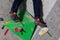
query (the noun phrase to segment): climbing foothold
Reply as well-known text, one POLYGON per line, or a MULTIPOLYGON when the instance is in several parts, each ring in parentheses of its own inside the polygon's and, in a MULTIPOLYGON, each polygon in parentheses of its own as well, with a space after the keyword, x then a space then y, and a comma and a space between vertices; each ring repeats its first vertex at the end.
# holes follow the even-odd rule
POLYGON ((5 30, 4 35, 6 35, 7 34, 9 30, 7 28, 6 31, 5 30))
POLYGON ((27 16, 30 18, 32 18, 32 16, 27 16))
POLYGON ((4 26, 2 26, 2 29, 4 29, 4 26))
POLYGON ((21 32, 22 30, 22 28, 15 28, 13 29, 17 32, 21 32))
POLYGON ((0 18, 0 21, 4 21, 4 19, 2 18, 0 18))
POLYGON ((8 24, 10 22, 3 22, 3 24, 8 24))
POLYGON ((47 33, 48 29, 49 28, 42 28, 39 33, 39 35, 45 35, 47 33))

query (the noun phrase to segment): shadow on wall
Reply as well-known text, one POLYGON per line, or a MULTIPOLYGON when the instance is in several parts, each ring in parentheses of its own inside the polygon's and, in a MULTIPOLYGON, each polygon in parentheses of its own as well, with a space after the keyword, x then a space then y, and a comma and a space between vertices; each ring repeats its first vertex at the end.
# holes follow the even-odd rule
POLYGON ((26 10, 26 0, 24 0, 20 5, 18 11, 18 15, 21 15, 17 17, 21 20, 23 20, 24 15, 26 10))

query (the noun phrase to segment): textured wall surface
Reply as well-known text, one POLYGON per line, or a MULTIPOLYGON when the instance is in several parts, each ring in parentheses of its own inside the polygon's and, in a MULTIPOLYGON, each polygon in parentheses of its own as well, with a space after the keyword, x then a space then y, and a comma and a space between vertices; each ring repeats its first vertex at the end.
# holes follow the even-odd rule
MULTIPOLYGON (((44 14, 44 20, 46 18, 52 8, 57 0, 42 0, 43 4, 43 8, 44 14)), ((33 4, 32 0, 28 0, 27 3, 27 10, 33 15, 34 15, 33 8, 33 4)))
MULTIPOLYGON (((52 38, 47 35, 47 34, 43 36, 39 36, 38 32, 38 29, 36 32, 32 39, 33 40, 59 40, 60 37, 58 36, 60 36, 59 31, 60 33, 59 29, 60 31, 60 23, 59 25, 60 21, 60 18, 59 20, 60 16, 60 4, 59 6, 60 2, 59 0, 42 0, 43 2, 44 16, 45 14, 44 19, 46 18, 45 22, 46 20, 48 27, 49 28, 51 33, 52 33, 53 37, 52 38), (49 15, 48 16, 48 14, 49 14, 49 15)), ((3 19, 6 20, 10 17, 9 14, 9 13, 13 0, 0 0, 0 17, 1 17, 5 18, 3 19)), ((1 23, 3 22, 0 22, 0 40, 19 40, 19 38, 17 38, 14 34, 9 31, 7 35, 5 37, 3 34, 6 29, 6 28, 3 30, 1 29, 2 25, 1 23)), ((32 0, 28 0, 27 3, 27 9, 33 16, 34 14, 33 10, 33 6, 32 3, 33 5, 32 0)), ((39 28, 38 26, 37 30, 38 28, 39 28)))
POLYGON ((47 17, 45 21, 46 21, 50 32, 52 35, 52 37, 48 37, 50 36, 47 34, 43 36, 39 36, 38 34, 38 30, 36 33, 35 38, 34 36, 33 40, 39 40, 37 39, 44 40, 60 40, 60 0, 58 0, 53 7, 47 17))

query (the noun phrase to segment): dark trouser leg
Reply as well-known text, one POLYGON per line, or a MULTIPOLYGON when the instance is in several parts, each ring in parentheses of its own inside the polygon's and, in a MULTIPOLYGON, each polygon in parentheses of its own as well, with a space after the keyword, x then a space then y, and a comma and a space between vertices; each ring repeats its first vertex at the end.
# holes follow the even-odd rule
POLYGON ((34 8, 35 18, 42 18, 43 16, 43 8, 42 1, 40 0, 33 0, 33 6, 34 8))
MULTIPOLYGON (((40 20, 40 21, 44 27, 48 27, 47 26, 43 19, 43 8, 42 1, 40 0, 33 0, 34 10, 35 15, 35 19, 39 18, 40 20)), ((38 23, 40 22, 38 21, 37 21, 38 23)))
POLYGON ((20 5, 23 1, 24 0, 14 0, 13 4, 12 5, 11 12, 10 10, 11 16, 11 18, 16 21, 19 20, 16 14, 20 5))
POLYGON ((18 9, 20 4, 24 1, 22 0, 14 0, 14 1, 12 5, 11 12, 17 12, 18 9))

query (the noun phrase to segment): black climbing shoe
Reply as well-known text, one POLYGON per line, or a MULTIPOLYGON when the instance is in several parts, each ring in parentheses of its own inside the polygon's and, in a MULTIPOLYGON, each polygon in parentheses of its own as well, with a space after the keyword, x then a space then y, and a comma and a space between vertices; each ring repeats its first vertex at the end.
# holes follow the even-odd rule
POLYGON ((39 26, 40 25, 42 27, 47 27, 46 23, 42 20, 44 19, 36 18, 35 20, 39 26))

